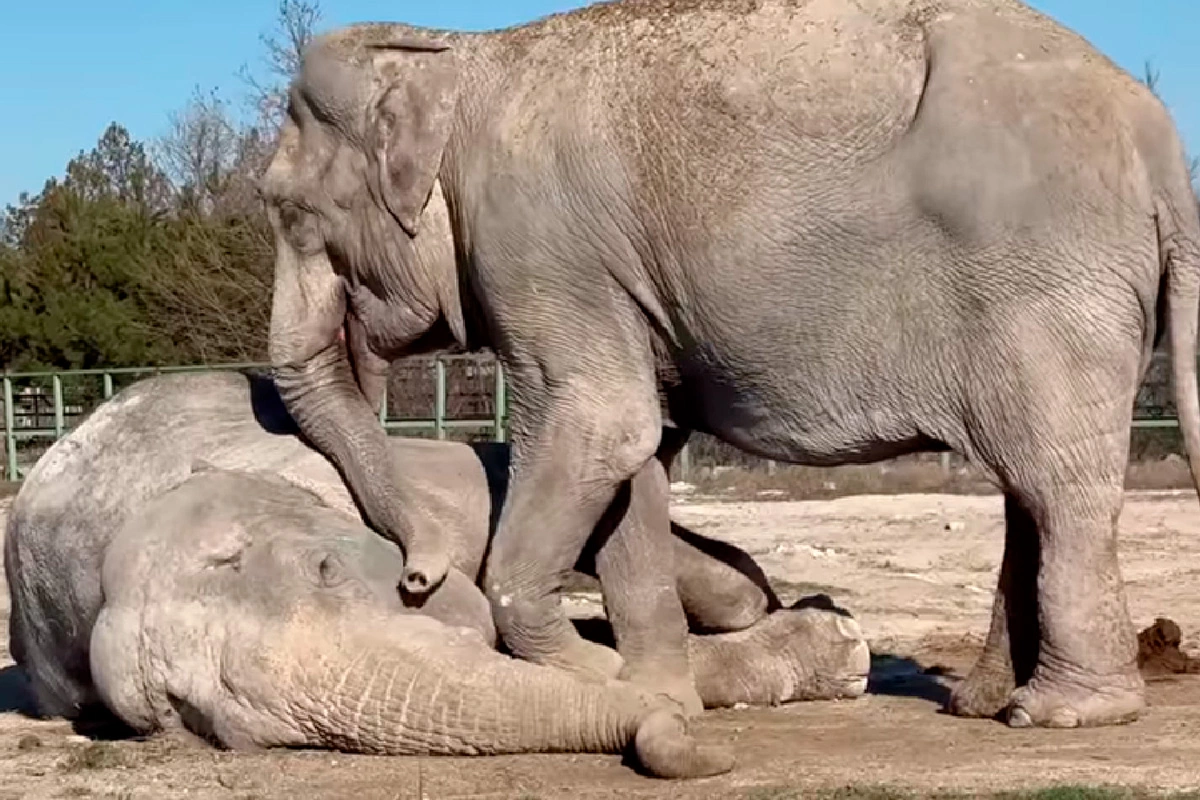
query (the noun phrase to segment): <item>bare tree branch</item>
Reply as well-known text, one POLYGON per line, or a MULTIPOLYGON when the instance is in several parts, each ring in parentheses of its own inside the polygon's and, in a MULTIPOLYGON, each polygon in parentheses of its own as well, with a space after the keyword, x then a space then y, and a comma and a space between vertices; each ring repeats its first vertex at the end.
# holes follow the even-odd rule
POLYGON ((258 75, 245 64, 239 71, 239 76, 250 92, 250 102, 259 120, 259 126, 273 135, 281 123, 286 112, 288 84, 299 68, 303 49, 313 37, 316 28, 323 16, 318 0, 279 0, 274 28, 258 37, 264 49, 261 65, 262 72, 258 75))

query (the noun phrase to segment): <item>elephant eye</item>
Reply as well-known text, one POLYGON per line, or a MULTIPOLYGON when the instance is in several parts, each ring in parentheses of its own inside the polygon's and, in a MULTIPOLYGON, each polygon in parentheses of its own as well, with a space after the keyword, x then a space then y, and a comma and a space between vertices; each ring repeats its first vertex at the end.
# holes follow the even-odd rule
POLYGON ((320 233, 320 227, 314 211, 308 208, 304 208, 292 201, 284 199, 278 203, 279 220, 285 236, 292 246, 302 253, 312 253, 320 249, 323 245, 320 233))
POLYGON ((345 582, 348 577, 340 558, 335 554, 329 553, 320 558, 317 567, 317 572, 320 584, 325 587, 330 588, 337 586, 345 582))

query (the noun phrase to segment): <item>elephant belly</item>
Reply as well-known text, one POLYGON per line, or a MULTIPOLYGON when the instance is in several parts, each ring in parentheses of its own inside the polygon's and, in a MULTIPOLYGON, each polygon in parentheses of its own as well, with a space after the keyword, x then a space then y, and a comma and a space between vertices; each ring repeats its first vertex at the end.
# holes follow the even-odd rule
POLYGON ((708 374, 688 377, 672 400, 672 415, 688 427, 713 435, 749 453, 780 461, 815 466, 874 462, 914 452, 944 450, 946 446, 925 433, 913 408, 900 402, 898 392, 885 375, 862 372, 846 384, 831 376, 797 375, 793 368, 789 380, 781 381, 779 373, 773 373, 768 386, 748 377, 733 378, 727 374, 708 374))

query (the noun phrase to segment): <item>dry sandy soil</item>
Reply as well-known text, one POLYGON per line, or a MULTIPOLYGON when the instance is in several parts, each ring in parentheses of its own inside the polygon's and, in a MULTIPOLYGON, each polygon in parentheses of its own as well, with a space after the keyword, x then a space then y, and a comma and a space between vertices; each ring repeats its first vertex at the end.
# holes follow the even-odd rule
MULTIPOLYGON (((0 656, 0 798, 108 797, 117 798, 324 798, 573 797, 802 798, 835 786, 886 786, 926 795, 940 789, 979 792, 1066 784, 1117 784, 1155 790, 1200 788, 1200 675, 1170 677, 1149 683, 1150 708, 1130 726, 1076 731, 1014 731, 996 722, 960 720, 938 712, 948 688, 968 668, 985 631, 1002 540, 1000 497, 929 495, 863 496, 808 502, 726 502, 679 493, 674 518, 705 534, 737 543, 758 559, 786 600, 823 590, 859 616, 876 656, 871 692, 857 701, 707 713, 695 726, 702 740, 732 744, 739 762, 733 774, 709 780, 672 784, 642 778, 613 756, 530 756, 472 760, 363 757, 321 752, 227 753, 159 741, 91 742, 60 721, 32 721, 20 713, 24 699, 6 650, 0 656)), ((1122 519, 1122 564, 1138 629, 1166 615, 1182 626, 1185 650, 1200 650, 1200 510, 1194 493, 1136 493, 1129 496, 1122 519)), ((577 596, 572 604, 585 615, 591 598, 577 596)))

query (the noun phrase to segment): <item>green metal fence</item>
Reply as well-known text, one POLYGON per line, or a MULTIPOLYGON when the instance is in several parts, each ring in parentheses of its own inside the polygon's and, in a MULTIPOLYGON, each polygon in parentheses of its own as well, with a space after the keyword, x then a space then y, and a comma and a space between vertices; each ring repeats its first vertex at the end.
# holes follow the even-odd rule
MULTIPOLYGON (((19 445, 41 441, 51 444, 70 431, 69 419, 83 417, 97 404, 112 397, 118 389, 117 382, 123 379, 141 379, 152 375, 222 371, 269 370, 269 365, 256 363, 211 365, 119 368, 47 372, 3 373, 0 377, 2 383, 4 463, 3 474, 8 481, 20 481, 23 476, 19 456, 19 445), (85 381, 93 381, 93 393, 83 392, 73 406, 66 396, 66 388, 78 388, 85 381), (48 393, 50 409, 42 410, 41 405, 48 393)), ((465 355, 409 360, 432 371, 434 380, 433 412, 431 416, 390 416, 386 390, 380 410, 380 422, 389 433, 429 433, 442 440, 451 431, 462 430, 487 431, 495 441, 505 441, 507 428, 507 388, 502 367, 494 358, 465 355), (453 418, 447 415, 447 364, 466 362, 493 368, 495 374, 491 394, 491 416, 453 418)))
MULTIPOLYGON (((189 366, 119 368, 49 372, 2 373, 3 438, 4 457, 0 472, 8 481, 19 481, 23 477, 17 446, 40 442, 51 444, 69 432, 71 420, 82 418, 97 404, 112 397, 117 389, 117 383, 159 374, 259 369, 268 370, 268 365, 255 363, 189 366), (89 380, 93 382, 91 392, 80 393, 79 386, 89 380), (69 387, 75 390, 74 405, 67 396, 69 387), (48 396, 50 408, 44 411, 39 406, 48 396)), ((490 355, 460 355, 406 360, 404 370, 431 370, 433 379, 432 415, 397 415, 390 413, 386 392, 380 411, 380 422, 389 433, 431 434, 440 440, 452 432, 476 431, 489 433, 493 440, 504 441, 507 435, 507 389, 504 373, 498 361, 490 355), (488 415, 451 416, 447 411, 447 366, 456 364, 490 368, 493 372, 488 415)), ((1133 422, 1134 428, 1151 429, 1177 428, 1179 424, 1167 404, 1166 360, 1155 358, 1155 369, 1164 374, 1148 380, 1139 396, 1133 422)), ((686 447, 679 460, 680 474, 685 481, 690 473, 690 450, 686 447)))

